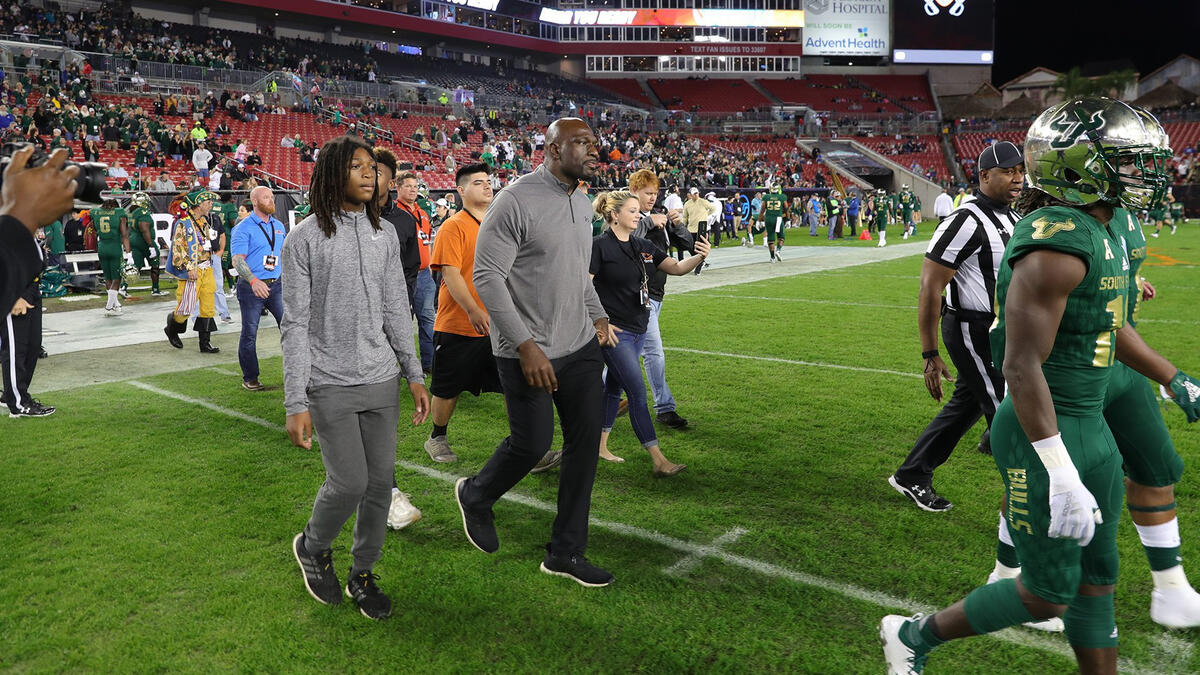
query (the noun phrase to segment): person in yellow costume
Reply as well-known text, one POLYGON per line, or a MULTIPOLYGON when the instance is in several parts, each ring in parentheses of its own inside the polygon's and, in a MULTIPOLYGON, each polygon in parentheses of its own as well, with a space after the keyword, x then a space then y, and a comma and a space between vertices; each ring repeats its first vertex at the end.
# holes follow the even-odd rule
POLYGON ((211 333, 216 330, 214 297, 215 287, 211 261, 212 249, 208 218, 213 202, 219 198, 216 193, 198 188, 178 198, 171 205, 171 211, 176 217, 172 232, 172 241, 166 265, 167 272, 179 279, 176 290, 177 306, 168 316, 165 332, 171 345, 176 348, 183 348, 180 335, 186 331, 187 319, 198 302, 200 312, 192 327, 199 335, 199 348, 202 353, 217 353, 220 349, 210 344, 211 333))

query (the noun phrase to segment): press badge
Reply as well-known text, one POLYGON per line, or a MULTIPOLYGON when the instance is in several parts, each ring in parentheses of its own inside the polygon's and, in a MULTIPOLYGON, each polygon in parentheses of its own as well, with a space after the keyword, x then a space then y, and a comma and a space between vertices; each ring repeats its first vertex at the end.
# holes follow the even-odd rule
POLYGON ((651 309, 650 298, 648 287, 644 281, 639 291, 640 302, 645 309, 651 309))
POLYGON ((277 256, 273 255, 264 255, 263 266, 266 271, 274 271, 276 267, 277 263, 277 256))

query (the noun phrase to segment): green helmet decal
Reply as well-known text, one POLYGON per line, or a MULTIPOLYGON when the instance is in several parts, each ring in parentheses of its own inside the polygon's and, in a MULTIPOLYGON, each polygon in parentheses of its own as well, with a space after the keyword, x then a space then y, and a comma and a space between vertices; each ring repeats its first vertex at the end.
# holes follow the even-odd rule
POLYGON ((1162 149, 1141 116, 1125 103, 1103 97, 1085 97, 1058 104, 1041 113, 1031 125, 1025 144, 1025 157, 1031 185, 1062 201, 1081 206, 1101 202, 1113 204, 1121 203, 1138 210, 1161 200, 1169 181, 1162 149))

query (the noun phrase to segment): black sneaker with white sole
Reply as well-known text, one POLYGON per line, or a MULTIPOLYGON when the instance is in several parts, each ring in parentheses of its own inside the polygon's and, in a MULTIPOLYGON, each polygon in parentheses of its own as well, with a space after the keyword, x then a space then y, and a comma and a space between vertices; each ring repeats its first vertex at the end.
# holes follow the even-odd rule
POLYGON ((356 575, 351 576, 345 588, 345 595, 354 601, 363 615, 374 620, 382 620, 391 615, 392 605, 390 598, 379 589, 375 582, 379 577, 373 573, 364 571, 356 575))
POLYGON ((583 555, 573 554, 560 556, 552 554, 549 545, 546 546, 547 553, 539 569, 544 573, 571 579, 586 587, 604 587, 614 582, 614 576, 609 572, 590 563, 583 555))
POLYGON ((341 587, 332 563, 331 548, 316 555, 309 553, 305 547, 305 539, 303 531, 295 536, 293 543, 293 549, 294 555, 300 567, 306 588, 312 597, 323 604, 331 605, 341 603, 341 587))
POLYGON ((917 483, 901 482, 893 475, 888 478, 889 484, 896 490, 911 499, 920 509, 931 512, 943 512, 952 508, 952 503, 937 494, 931 485, 925 485, 917 483))
POLYGON ((472 508, 464 503, 462 493, 468 478, 463 476, 455 483, 455 496, 463 521, 464 531, 471 544, 485 553, 493 553, 498 550, 499 546, 498 536, 494 526, 494 514, 490 508, 486 509, 472 508))
POLYGON ((57 408, 50 406, 46 406, 35 399, 30 401, 27 405, 14 409, 10 409, 10 418, 31 417, 46 417, 53 414, 57 408))
POLYGON ((682 429, 688 427, 688 421, 680 416, 673 410, 661 413, 656 416, 656 420, 660 423, 674 429, 682 429))

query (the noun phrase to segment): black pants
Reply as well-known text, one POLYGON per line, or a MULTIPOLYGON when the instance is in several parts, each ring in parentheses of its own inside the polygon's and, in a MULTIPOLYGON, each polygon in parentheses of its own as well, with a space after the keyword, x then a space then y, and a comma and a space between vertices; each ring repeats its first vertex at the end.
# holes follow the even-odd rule
POLYGON ((954 390, 949 400, 918 438, 907 458, 895 474, 897 481, 930 485, 934 470, 946 461, 962 437, 982 416, 986 417, 989 428, 996 409, 1005 392, 1003 374, 993 365, 988 337, 988 330, 993 320, 988 314, 978 314, 967 318, 946 310, 941 323, 943 341, 957 372, 954 390))
POLYGON ((603 408, 602 370, 604 365, 599 344, 594 340, 577 352, 551 361, 559 386, 554 394, 530 387, 526 382, 518 359, 496 358, 498 371, 506 403, 510 432, 477 475, 466 482, 463 492, 464 501, 474 506, 491 506, 522 479, 550 449, 553 436, 554 412, 557 408, 564 437, 563 457, 559 477, 557 513, 553 526, 550 547, 555 555, 583 554, 586 550, 591 493, 597 464, 603 408))
POLYGON ((2 363, 3 389, 4 393, 0 400, 14 413, 30 404, 31 399, 28 391, 41 349, 42 329, 42 305, 40 298, 24 315, 18 316, 7 315, 6 320, 0 323, 0 359, 2 363))

